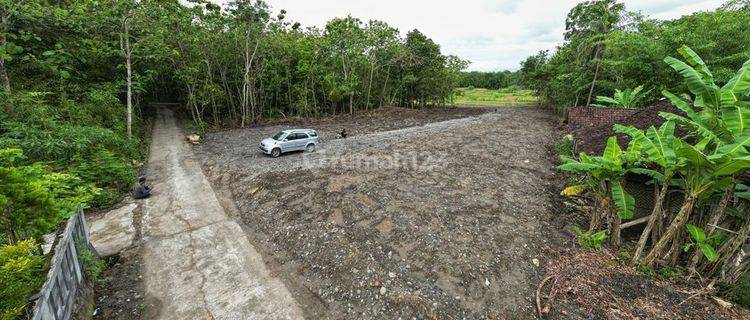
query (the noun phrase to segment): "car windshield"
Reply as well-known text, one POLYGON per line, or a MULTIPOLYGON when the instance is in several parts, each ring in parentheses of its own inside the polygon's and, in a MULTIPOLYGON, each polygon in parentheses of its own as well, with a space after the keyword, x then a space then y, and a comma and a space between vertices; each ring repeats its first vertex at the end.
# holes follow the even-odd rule
POLYGON ((272 139, 279 141, 281 141, 282 137, 284 137, 285 133, 283 132, 279 132, 273 136, 272 139))

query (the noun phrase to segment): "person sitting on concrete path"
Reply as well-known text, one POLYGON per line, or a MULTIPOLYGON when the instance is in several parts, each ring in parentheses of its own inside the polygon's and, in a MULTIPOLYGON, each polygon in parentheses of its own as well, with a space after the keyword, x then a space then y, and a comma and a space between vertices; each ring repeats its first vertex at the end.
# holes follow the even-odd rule
POLYGON ((134 188, 133 195, 134 199, 142 199, 146 198, 150 196, 151 188, 152 187, 147 184, 147 180, 146 177, 140 177, 137 183, 134 188))

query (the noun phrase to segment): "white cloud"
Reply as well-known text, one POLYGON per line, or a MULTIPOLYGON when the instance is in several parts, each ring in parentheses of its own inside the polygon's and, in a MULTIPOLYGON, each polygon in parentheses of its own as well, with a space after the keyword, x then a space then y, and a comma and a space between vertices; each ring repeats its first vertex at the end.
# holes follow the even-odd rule
MULTIPOLYGON (((552 49, 562 41, 565 15, 579 1, 571 0, 523 0, 466 0, 460 1, 394 0, 266 0, 274 11, 287 10, 287 19, 300 22, 305 26, 324 26, 329 19, 350 14, 363 20, 375 19, 382 20, 399 29, 404 34, 411 29, 418 29, 440 44, 444 53, 453 54, 473 62, 469 69, 487 71, 510 69, 515 70, 524 58, 541 50, 552 49)), ((624 0, 628 10, 639 11, 654 18, 669 19, 701 10, 711 10, 721 5, 724 0, 624 0)))

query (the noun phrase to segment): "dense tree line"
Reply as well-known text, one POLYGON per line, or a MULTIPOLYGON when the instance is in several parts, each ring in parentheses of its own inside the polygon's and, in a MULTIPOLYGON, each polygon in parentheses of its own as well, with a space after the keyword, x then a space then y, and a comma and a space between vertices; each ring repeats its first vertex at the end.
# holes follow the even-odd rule
POLYGON ((516 86, 520 84, 520 77, 519 73, 506 70, 505 71, 493 72, 482 72, 478 71, 462 72, 459 83, 459 87, 467 88, 469 87, 491 89, 498 89, 512 86, 516 86))
POLYGON ((264 1, 229 1, 225 9, 208 2, 194 1, 189 7, 162 1, 155 5, 142 1, 134 9, 132 26, 135 37, 145 44, 133 52, 134 60, 143 62, 135 70, 141 76, 154 72, 168 80, 146 83, 147 91, 164 93, 184 100, 194 122, 199 125, 223 126, 244 125, 270 117, 306 116, 369 109, 387 105, 395 105, 411 107, 443 104, 448 101, 458 80, 458 72, 468 64, 456 57, 442 55, 437 44, 416 29, 404 35, 384 22, 375 20, 364 22, 352 16, 330 20, 324 28, 304 27, 287 19, 285 10, 273 17, 264 1), (173 6, 161 14, 149 16, 150 12, 158 11, 160 6, 173 6), (161 61, 147 62, 154 56, 161 61), (159 45, 145 45, 151 42, 159 45))
POLYGON ((537 91, 543 104, 558 110, 577 105, 591 105, 597 96, 610 96, 618 89, 636 88, 642 84, 648 96, 640 101, 641 106, 659 99, 662 88, 677 91, 685 90, 684 85, 669 67, 661 60, 683 45, 689 46, 702 56, 713 71, 718 83, 725 83, 750 55, 750 33, 746 30, 750 22, 750 6, 746 0, 733 0, 716 10, 708 12, 699 12, 673 20, 657 20, 644 17, 638 13, 627 11, 626 7, 615 0, 584 1, 571 10, 566 20, 565 42, 553 51, 543 51, 524 60, 520 70, 521 83, 537 91))

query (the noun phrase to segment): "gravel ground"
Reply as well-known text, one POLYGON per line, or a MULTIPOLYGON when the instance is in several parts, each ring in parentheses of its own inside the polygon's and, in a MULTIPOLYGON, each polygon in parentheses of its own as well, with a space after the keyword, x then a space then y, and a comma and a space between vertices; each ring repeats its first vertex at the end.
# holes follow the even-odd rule
POLYGON ((309 318, 426 318, 449 319, 476 318, 509 318, 526 319, 536 317, 534 293, 550 254, 564 238, 550 222, 561 209, 556 195, 561 185, 555 174, 551 147, 558 138, 554 115, 536 108, 487 109, 449 108, 424 111, 389 109, 352 117, 340 116, 333 120, 317 120, 212 133, 195 149, 218 194, 230 194, 237 208, 235 213, 256 247, 260 249, 271 270, 282 277, 309 318), (295 153, 272 159, 259 153, 256 143, 284 127, 310 127, 319 131, 323 144, 315 154, 295 153), (355 136, 345 139, 332 139, 342 127, 355 136))

